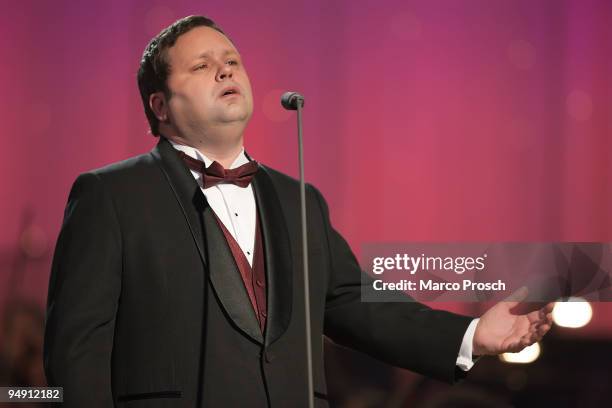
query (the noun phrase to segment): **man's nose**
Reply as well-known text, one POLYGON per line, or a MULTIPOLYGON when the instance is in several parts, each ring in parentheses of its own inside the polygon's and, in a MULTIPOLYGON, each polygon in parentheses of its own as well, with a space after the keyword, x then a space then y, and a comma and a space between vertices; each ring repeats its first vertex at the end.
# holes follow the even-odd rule
POLYGON ((228 78, 232 78, 232 68, 228 65, 223 65, 218 71, 217 76, 217 80, 223 80, 228 78))

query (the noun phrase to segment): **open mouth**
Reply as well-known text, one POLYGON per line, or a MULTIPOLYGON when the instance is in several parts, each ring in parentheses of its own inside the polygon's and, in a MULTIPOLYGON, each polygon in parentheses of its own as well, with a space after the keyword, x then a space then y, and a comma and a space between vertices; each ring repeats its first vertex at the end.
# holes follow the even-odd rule
POLYGON ((229 88, 223 91, 221 95, 223 97, 234 95, 239 95, 239 93, 237 89, 232 87, 233 88, 229 88))

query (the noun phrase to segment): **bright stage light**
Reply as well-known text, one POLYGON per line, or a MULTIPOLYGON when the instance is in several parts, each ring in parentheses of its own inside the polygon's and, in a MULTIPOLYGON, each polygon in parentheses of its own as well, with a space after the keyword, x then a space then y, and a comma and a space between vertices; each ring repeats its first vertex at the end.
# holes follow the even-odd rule
POLYGON ((592 308, 590 304, 582 298, 574 297, 565 302, 556 302, 555 306, 552 313, 553 319, 558 326, 570 328, 577 328, 582 327, 589 323, 592 317, 592 308))
POLYGON ((539 357, 541 350, 539 343, 536 342, 532 345, 525 348, 521 351, 517 353, 504 353, 499 356, 500 360, 504 362, 509 363, 525 364, 530 363, 534 361, 539 357))

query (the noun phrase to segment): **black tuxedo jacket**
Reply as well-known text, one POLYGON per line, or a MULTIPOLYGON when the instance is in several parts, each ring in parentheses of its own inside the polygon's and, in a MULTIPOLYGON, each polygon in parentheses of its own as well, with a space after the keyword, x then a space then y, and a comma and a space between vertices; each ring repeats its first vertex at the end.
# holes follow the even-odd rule
MULTIPOLYGON (((162 137, 156 147, 148 153, 80 175, 72 186, 54 256, 49 289, 43 361, 50 386, 63 386, 66 407, 304 407, 307 400, 304 313, 299 195, 299 182, 262 164, 252 182, 263 234, 267 281, 268 323, 263 335, 232 256, 199 186, 170 143, 162 137)), ((323 335, 389 363, 447 381, 455 380, 455 364, 462 338, 471 318, 433 310, 417 303, 363 303, 360 298, 362 272, 346 241, 331 227, 327 205, 318 190, 308 184, 307 197, 314 386, 316 406, 327 407, 323 357, 323 335)))

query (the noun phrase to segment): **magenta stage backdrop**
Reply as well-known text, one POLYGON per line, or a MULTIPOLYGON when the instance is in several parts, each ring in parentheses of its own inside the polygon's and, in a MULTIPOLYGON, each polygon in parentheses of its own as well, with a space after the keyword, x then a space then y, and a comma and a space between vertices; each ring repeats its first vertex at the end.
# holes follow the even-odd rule
MULTIPOLYGON (((253 86, 256 110, 246 135, 246 149, 258 161, 297 176, 297 148, 294 117, 280 108, 279 97, 284 90, 298 90, 306 96, 304 129, 307 180, 320 188, 328 200, 334 223, 358 254, 363 242, 416 241, 612 241, 612 168, 610 163, 612 126, 612 1, 493 1, 489 0, 389 1, 169 1, 112 0, 102 1, 4 1, 0 15, 0 107, 4 127, 0 152, 1 196, 0 264, 2 296, 16 291, 41 303, 45 301, 50 261, 70 186, 79 173, 150 150, 158 140, 150 136, 135 82, 141 53, 150 38, 175 19, 191 14, 209 15, 230 35, 243 56, 253 86)), ((612 335, 612 308, 598 304, 593 323, 581 332, 612 335)))

